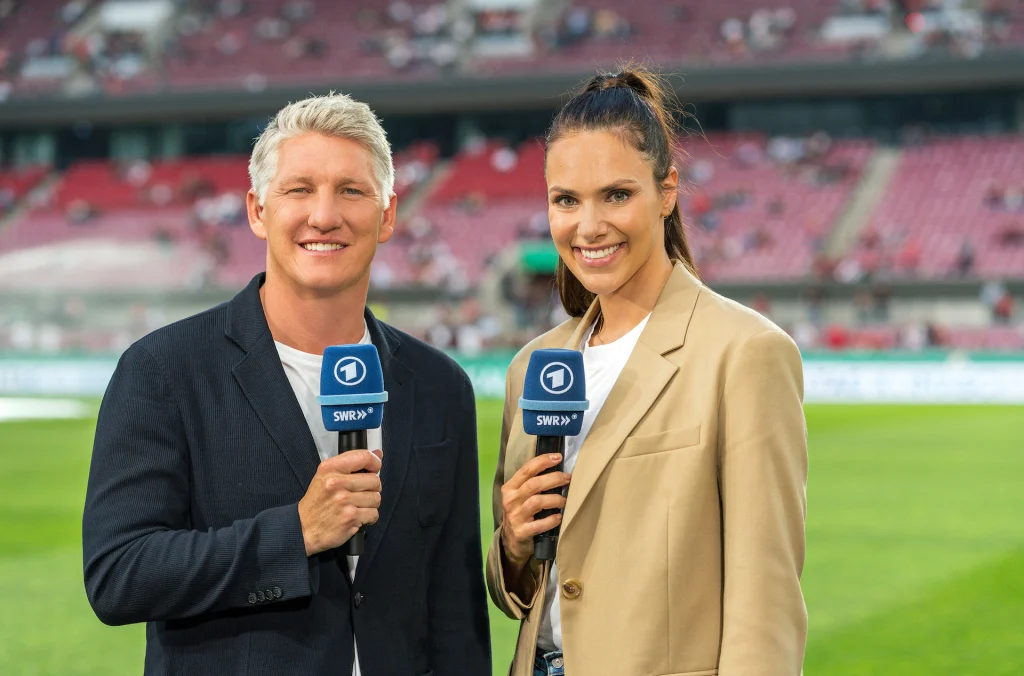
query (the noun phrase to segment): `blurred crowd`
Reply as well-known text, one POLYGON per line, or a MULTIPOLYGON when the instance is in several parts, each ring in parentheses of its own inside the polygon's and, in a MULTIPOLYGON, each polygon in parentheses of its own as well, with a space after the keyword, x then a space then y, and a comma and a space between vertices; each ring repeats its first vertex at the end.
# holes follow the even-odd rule
MULTIPOLYGON (((569 3, 551 19, 535 23, 523 8, 502 6, 481 8, 454 3, 393 0, 354 3, 337 33, 346 44, 336 45, 321 24, 326 13, 336 22, 341 15, 324 0, 173 0, 172 31, 153 28, 140 33, 93 26, 86 30, 73 30, 99 3, 95 0, 0 0, 0 102, 16 90, 23 94, 54 91, 80 95, 99 91, 115 94, 175 85, 173 65, 184 65, 201 74, 211 44, 221 60, 238 61, 238 79, 246 88, 266 87, 265 65, 322 59, 336 49, 349 54, 352 41, 359 56, 379 58, 393 72, 434 76, 455 70, 475 60, 486 62, 489 51, 477 49, 493 38, 515 37, 537 47, 535 57, 557 59, 560 52, 579 44, 608 45, 609 49, 643 44, 645 33, 630 21, 627 2, 595 7, 569 3), (281 57, 264 61, 265 54, 281 57)), ((830 17, 839 20, 874 20, 875 29, 849 23, 832 40, 821 34, 825 25, 809 25, 798 9, 785 2, 751 9, 748 3, 736 3, 736 12, 719 21, 713 36, 692 36, 699 43, 714 46, 715 58, 781 52, 810 45, 814 54, 841 53, 874 58, 912 58, 937 51, 969 59, 1014 39, 1014 0, 836 0, 830 17)), ((661 6, 664 22, 685 31, 701 8, 675 0, 661 6)), ((352 62, 352 75, 358 77, 361 66, 352 62)), ((667 45, 655 45, 661 53, 674 51, 667 45)))

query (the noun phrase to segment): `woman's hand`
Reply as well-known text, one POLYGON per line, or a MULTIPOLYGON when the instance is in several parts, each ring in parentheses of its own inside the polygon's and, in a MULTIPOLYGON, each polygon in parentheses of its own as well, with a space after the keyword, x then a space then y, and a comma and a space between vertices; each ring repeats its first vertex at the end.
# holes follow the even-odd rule
POLYGON ((521 467, 501 488, 504 517, 501 530, 502 553, 512 570, 506 571, 508 580, 518 580, 534 551, 534 535, 550 530, 560 524, 566 500, 560 493, 545 495, 544 491, 568 485, 571 474, 549 470, 563 460, 561 454, 546 454, 532 459, 521 467), (535 520, 535 514, 546 509, 558 509, 557 513, 535 520))

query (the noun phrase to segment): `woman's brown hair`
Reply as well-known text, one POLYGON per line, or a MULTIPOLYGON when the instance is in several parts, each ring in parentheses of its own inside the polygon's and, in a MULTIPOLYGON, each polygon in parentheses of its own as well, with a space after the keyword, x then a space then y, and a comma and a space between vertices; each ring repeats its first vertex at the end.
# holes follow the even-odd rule
MULTIPOLYGON (((673 163, 673 144, 675 137, 675 124, 664 85, 654 73, 640 68, 628 67, 616 73, 594 75, 583 87, 556 115, 546 135, 546 147, 566 135, 582 131, 612 130, 622 132, 636 150, 652 163, 655 182, 659 185, 665 180, 673 163)), ((563 307, 570 316, 578 317, 584 314, 596 297, 571 273, 560 257, 557 265, 556 282, 563 307)), ((697 269, 687 242, 678 202, 664 222, 664 246, 670 259, 680 261, 696 276, 697 269)))

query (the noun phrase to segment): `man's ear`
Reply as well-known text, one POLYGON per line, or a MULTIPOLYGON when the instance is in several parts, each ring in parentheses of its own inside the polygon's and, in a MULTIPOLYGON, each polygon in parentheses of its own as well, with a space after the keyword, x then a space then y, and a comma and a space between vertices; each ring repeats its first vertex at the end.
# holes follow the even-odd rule
POLYGON ((382 212, 382 219, 377 241, 380 244, 387 242, 393 235, 395 227, 397 212, 397 196, 392 194, 387 208, 382 212))
POLYGON ((265 207, 259 204, 258 196, 253 190, 249 190, 246 196, 246 202, 247 212, 250 228, 257 237, 263 240, 267 239, 266 229, 263 218, 265 207))

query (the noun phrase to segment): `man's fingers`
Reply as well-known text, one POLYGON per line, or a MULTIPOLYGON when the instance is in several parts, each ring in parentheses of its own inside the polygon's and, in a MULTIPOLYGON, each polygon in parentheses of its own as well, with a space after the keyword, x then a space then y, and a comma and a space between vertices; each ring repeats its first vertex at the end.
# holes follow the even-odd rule
POLYGON ((364 449, 348 451, 322 461, 317 471, 330 473, 351 474, 362 471, 366 471, 375 474, 379 472, 382 464, 381 456, 364 449))

